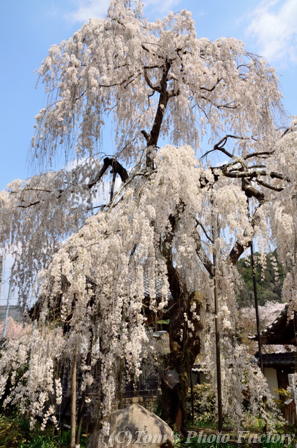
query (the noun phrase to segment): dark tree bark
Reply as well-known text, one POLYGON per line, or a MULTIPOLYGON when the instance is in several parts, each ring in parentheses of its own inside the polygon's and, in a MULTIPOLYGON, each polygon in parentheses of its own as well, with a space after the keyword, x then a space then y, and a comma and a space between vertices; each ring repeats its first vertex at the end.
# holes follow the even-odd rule
POLYGON ((178 431, 186 436, 187 412, 187 397, 191 372, 196 358, 200 351, 200 335, 202 328, 200 321, 193 319, 189 310, 194 301, 196 304, 196 312, 198 316, 200 315, 201 303, 201 297, 199 293, 195 292, 189 295, 186 290, 182 291, 178 280, 174 280, 176 297, 175 301, 178 307, 174 307, 171 315, 169 332, 170 348, 170 352, 167 356, 165 361, 166 365, 163 375, 162 382, 162 418, 174 427, 178 431), (184 314, 196 325, 190 337, 187 327, 187 324, 184 314))
POLYGON ((169 217, 169 222, 168 231, 163 241, 161 249, 163 254, 166 259, 170 290, 173 302, 166 316, 170 318, 169 331, 170 351, 165 360, 166 366, 163 373, 162 384, 162 418, 170 424, 174 426, 176 430, 186 435, 187 407, 187 398, 190 374, 196 358, 200 351, 200 334, 202 327, 200 320, 194 319, 190 310, 193 303, 197 303, 195 311, 199 317, 201 308, 201 295, 196 292, 189 294, 186 286, 174 265, 172 253, 172 246, 174 235, 178 225, 179 220, 185 208, 185 204, 181 203, 177 207, 176 214, 169 217), (187 319, 194 323, 194 329, 189 332, 187 324, 187 319))
POLYGON ((100 181, 102 177, 109 167, 112 167, 112 171, 114 174, 118 174, 121 178, 122 182, 125 183, 128 179, 128 173, 127 171, 116 159, 112 158, 106 157, 103 162, 103 165, 100 171, 97 175, 87 186, 90 189, 100 181))

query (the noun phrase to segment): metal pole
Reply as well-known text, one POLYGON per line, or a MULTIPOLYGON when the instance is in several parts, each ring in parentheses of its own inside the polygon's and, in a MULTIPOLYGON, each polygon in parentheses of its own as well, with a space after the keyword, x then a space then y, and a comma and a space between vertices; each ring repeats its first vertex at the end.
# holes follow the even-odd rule
POLYGON ((0 255, 0 295, 1 293, 3 279, 4 265, 4 256, 0 255))
POLYGON ((258 299, 257 293, 256 274, 254 260, 253 243, 252 241, 251 246, 251 259, 252 273, 253 281, 254 297, 255 303, 256 317, 257 333, 258 343, 259 359, 261 371, 263 372, 263 362, 261 344, 260 322, 259 318, 258 299))
POLYGON ((220 330, 218 312, 219 312, 218 295, 217 281, 216 260, 216 256, 215 253, 213 257, 214 265, 214 292, 215 314, 215 328, 216 350, 216 355, 217 377, 217 390, 218 412, 218 429, 221 433, 223 424, 222 407, 222 398, 221 375, 221 369, 220 346, 220 330))
POLYGON ((76 444, 76 433, 77 413, 76 404, 77 398, 77 348, 75 347, 73 359, 72 371, 71 388, 71 431, 70 448, 75 448, 76 444))
POLYGON ((11 278, 9 284, 9 289, 8 293, 6 309, 5 316, 3 332, 2 337, 3 341, 5 339, 7 330, 7 325, 9 313, 10 302, 11 298, 12 284, 11 278))
POLYGON ((191 399, 192 415, 192 424, 194 424, 194 399, 193 382, 192 374, 192 370, 191 368, 190 375, 190 381, 191 395, 191 399))
MULTIPOLYGON (((260 367, 263 374, 263 360, 262 355, 260 326, 259 314, 258 301, 257 289, 256 278, 256 273, 254 259, 253 244, 253 240, 251 240, 251 250, 250 248, 251 256, 251 261, 252 273, 253 283, 254 299, 256 315, 256 323, 257 331, 258 345, 259 357, 260 367)), ((247 199, 247 207, 249 215, 250 215, 250 205, 248 197, 247 199)))

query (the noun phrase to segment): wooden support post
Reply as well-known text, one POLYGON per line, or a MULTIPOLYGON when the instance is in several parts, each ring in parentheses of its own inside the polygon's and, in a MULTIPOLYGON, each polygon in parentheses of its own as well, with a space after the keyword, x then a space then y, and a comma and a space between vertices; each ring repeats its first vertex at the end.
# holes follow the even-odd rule
POLYGON ((76 414, 77 382, 77 352, 75 348, 73 359, 72 373, 71 394, 71 437, 70 448, 75 448, 76 444, 76 414))

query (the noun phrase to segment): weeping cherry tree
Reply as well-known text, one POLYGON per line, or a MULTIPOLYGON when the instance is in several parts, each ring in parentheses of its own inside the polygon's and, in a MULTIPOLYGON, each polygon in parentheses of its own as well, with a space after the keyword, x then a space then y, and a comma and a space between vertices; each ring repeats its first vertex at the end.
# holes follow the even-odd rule
POLYGON ((278 82, 274 71, 262 58, 247 52, 242 42, 232 38, 221 38, 213 42, 197 36, 191 14, 184 10, 153 22, 147 21, 138 3, 132 9, 125 0, 112 0, 105 20, 92 19, 68 40, 51 47, 38 72, 47 94, 47 105, 36 117, 36 130, 32 143, 32 155, 43 166, 49 166, 63 150, 69 159, 75 154, 79 161, 69 169, 45 172, 24 182, 15 180, 0 196, 1 240, 16 251, 14 273, 23 306, 38 272, 38 301, 33 313, 34 325, 19 342, 8 343, 1 359, 1 387, 4 392, 8 380, 11 388, 5 402, 16 402, 32 415, 43 414, 45 419, 55 415, 56 406, 62 401, 61 377, 67 371, 69 379, 78 371, 74 407, 81 408, 87 400, 89 389, 98 390, 95 412, 105 431, 109 425, 101 422, 109 415, 125 381, 139 377, 145 364, 156 358, 156 346, 151 335, 160 317, 168 322, 170 352, 165 357, 162 378, 162 417, 182 430, 186 423, 188 379, 196 358, 201 351, 207 351, 210 375, 215 369, 213 332, 214 324, 213 296, 216 273, 223 341, 223 398, 226 405, 226 418, 232 419, 232 408, 237 423, 242 422, 243 408, 239 397, 249 394, 251 413, 259 408, 266 387, 259 371, 252 372, 247 355, 234 336, 237 317, 233 283, 237 280, 236 262, 255 238, 263 257, 271 242, 281 248, 278 258, 292 268, 284 286, 287 300, 296 289, 295 271, 296 241, 296 121, 285 128, 278 82), (96 193, 112 168, 110 200, 96 209, 96 193), (103 146, 105 131, 113 127, 115 151, 103 146), (28 367, 20 376, 15 373, 28 361, 28 367), (252 387, 245 379, 247 370, 253 377, 252 387), (178 379, 174 388, 169 379, 172 372, 178 379), (118 177, 121 186, 114 188, 118 177))

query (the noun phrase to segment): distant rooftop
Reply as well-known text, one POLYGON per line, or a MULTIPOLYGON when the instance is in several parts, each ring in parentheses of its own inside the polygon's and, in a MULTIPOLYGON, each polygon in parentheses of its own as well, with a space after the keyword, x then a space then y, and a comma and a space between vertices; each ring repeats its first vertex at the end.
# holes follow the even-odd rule
MULTIPOLYGON (((9 308, 9 311, 8 316, 12 317, 14 321, 19 322, 21 321, 21 310, 19 306, 15 305, 11 305, 9 308)), ((6 309, 6 305, 0 305, 0 322, 3 321, 4 321, 5 317, 6 309)))
MULTIPOLYGON (((261 332, 261 341, 263 345, 272 345, 297 345, 296 335, 297 325, 297 312, 290 313, 289 304, 287 304, 274 321, 265 330, 261 332)), ((253 340, 258 340, 258 336, 256 335, 250 338, 253 340)))

